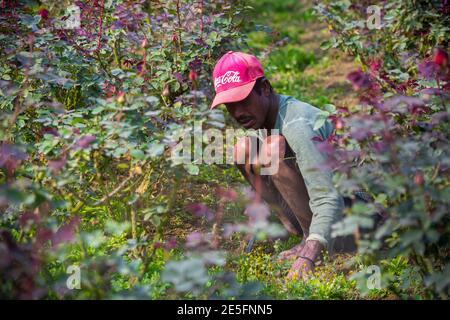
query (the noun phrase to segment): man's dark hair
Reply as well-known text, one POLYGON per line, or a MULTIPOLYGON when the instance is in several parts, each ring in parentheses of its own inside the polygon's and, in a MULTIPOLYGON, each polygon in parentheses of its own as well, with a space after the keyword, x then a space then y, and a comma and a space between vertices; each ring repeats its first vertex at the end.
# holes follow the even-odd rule
POLYGON ((269 85, 271 92, 273 92, 273 88, 268 80, 264 77, 261 77, 257 79, 255 84, 253 88, 258 95, 261 95, 262 91, 262 84, 263 80, 267 80, 267 82, 269 85))

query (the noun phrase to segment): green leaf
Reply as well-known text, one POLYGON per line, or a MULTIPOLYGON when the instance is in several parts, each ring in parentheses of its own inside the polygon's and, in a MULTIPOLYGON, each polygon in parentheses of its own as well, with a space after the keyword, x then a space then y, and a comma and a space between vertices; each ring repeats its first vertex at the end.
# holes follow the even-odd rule
POLYGON ((38 29, 37 25, 41 20, 41 16, 39 15, 32 16, 30 15, 21 15, 20 19, 23 24, 29 27, 34 31, 37 31, 38 29))
POLYGON ((376 196, 375 201, 376 203, 380 203, 385 205, 387 200, 387 195, 383 193, 381 193, 376 196))
POLYGON ((4 198, 7 199, 8 202, 15 204, 20 204, 25 200, 26 196, 21 192, 15 189, 5 188, 7 189, 1 190, 0 191, 0 198, 4 198))
POLYGON ((324 113, 320 113, 316 118, 314 125, 313 130, 317 130, 323 126, 328 117, 328 113, 326 112, 322 112, 324 113))
POLYGON ((111 69, 111 74, 115 76, 119 76, 118 75, 123 73, 123 70, 119 68, 117 68, 112 70, 111 69))
POLYGON ((325 41, 320 44, 320 48, 323 50, 329 50, 327 49, 331 48, 332 44, 333 44, 331 40, 327 40, 325 41))
POLYGON ((195 165, 191 164, 185 164, 184 167, 188 172, 189 174, 194 175, 198 175, 199 173, 199 167, 195 165))
POLYGON ((404 233, 402 237, 402 245, 404 246, 408 246, 413 243, 417 242, 422 241, 423 235, 424 235, 422 230, 410 230, 404 233))
POLYGON ((156 157, 161 155, 164 151, 165 147, 163 144, 157 143, 154 143, 150 144, 147 150, 147 154, 148 153, 150 157, 156 157))
POLYGON ((145 153, 142 151, 138 149, 133 149, 135 150, 132 150, 130 154, 131 154, 132 157, 136 159, 141 160, 145 159, 145 153))
POLYGON ((96 115, 102 112, 105 108, 103 106, 99 106, 97 107, 92 110, 92 114, 95 115, 96 115))
POLYGON ((326 111, 332 114, 333 113, 336 111, 336 107, 332 104, 325 104, 324 107, 326 111))
POLYGON ((128 222, 117 222, 113 220, 108 220, 105 225, 105 231, 115 236, 119 236, 130 228, 130 223, 128 222))
POLYGON ((213 31, 209 34, 209 39, 214 40, 215 40, 219 37, 218 36, 217 32, 213 31))

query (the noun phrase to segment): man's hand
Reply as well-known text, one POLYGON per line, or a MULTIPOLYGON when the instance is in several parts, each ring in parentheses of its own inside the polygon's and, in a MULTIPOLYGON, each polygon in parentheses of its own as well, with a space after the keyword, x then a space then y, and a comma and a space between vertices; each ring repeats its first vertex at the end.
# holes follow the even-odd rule
POLYGON ((293 264, 290 270, 288 275, 288 279, 296 280, 300 279, 307 280, 308 276, 313 273, 314 269, 314 264, 309 260, 299 257, 293 264))
POLYGON ((288 279, 298 279, 302 278, 302 279, 306 280, 310 274, 314 271, 314 266, 315 268, 314 262, 317 260, 323 248, 319 241, 311 240, 306 242, 305 246, 303 247, 301 251, 298 255, 298 259, 294 262, 290 270, 288 275, 288 279))
POLYGON ((278 257, 280 261, 281 260, 288 260, 294 258, 298 258, 304 247, 306 243, 305 239, 303 239, 300 244, 299 244, 295 246, 290 249, 284 251, 280 253, 278 257))

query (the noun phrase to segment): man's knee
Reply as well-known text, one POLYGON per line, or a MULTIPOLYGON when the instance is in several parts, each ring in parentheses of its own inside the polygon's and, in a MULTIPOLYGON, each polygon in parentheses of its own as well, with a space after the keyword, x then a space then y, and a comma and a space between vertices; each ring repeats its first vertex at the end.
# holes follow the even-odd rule
POLYGON ((233 158, 235 164, 238 165, 244 165, 249 162, 250 156, 251 150, 250 152, 251 146, 251 139, 248 137, 240 137, 234 147, 233 158))
POLYGON ((284 137, 280 135, 272 135, 263 139, 261 146, 259 149, 259 153, 257 153, 256 143, 255 139, 252 140, 250 137, 243 137, 238 140, 234 147, 234 151, 233 158, 236 165, 244 168, 252 173, 259 172, 254 168, 265 167, 278 167, 278 164, 284 159, 286 146, 286 141, 284 137))
POLYGON ((271 135, 264 139, 259 158, 260 162, 263 166, 269 166, 274 164, 274 163, 283 161, 285 154, 286 146, 286 142, 285 138, 281 135, 271 135))

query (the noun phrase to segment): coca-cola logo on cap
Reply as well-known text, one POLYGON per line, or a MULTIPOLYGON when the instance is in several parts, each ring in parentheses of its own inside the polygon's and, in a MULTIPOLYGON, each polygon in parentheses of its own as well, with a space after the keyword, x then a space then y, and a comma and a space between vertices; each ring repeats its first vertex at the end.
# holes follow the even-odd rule
POLYGON ((225 84, 230 83, 237 83, 242 82, 238 71, 227 71, 226 73, 222 75, 215 78, 214 83, 216 89, 225 84))

